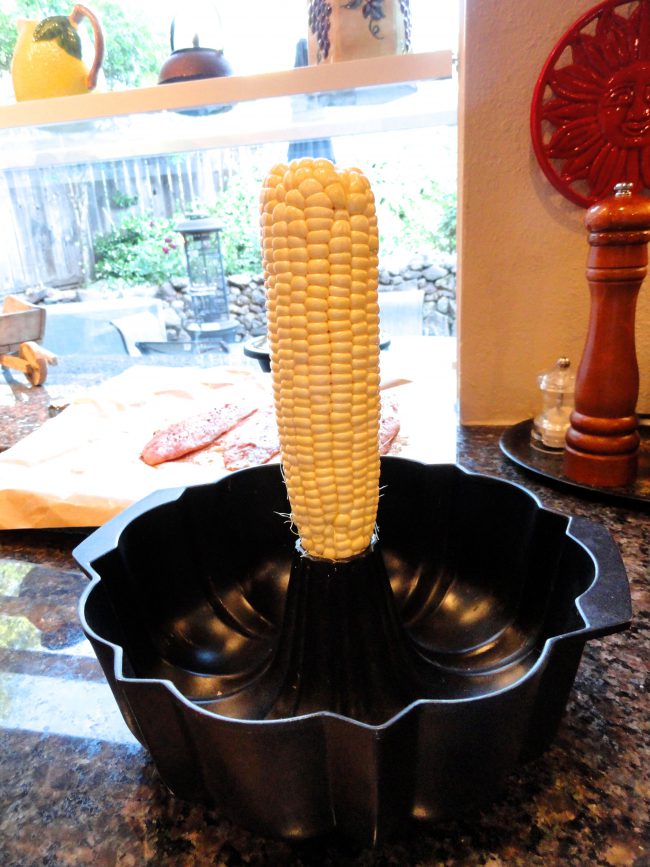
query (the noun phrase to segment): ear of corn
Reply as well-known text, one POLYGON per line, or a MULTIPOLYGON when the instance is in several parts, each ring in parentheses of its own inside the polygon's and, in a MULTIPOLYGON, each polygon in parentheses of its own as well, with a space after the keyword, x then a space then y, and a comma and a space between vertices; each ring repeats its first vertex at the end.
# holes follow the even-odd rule
POLYGON ((367 179, 358 169, 338 170, 326 159, 303 159, 274 166, 265 180, 261 196, 262 248, 267 290, 267 310, 272 377, 284 472, 295 525, 304 551, 311 556, 337 560, 354 556, 367 548, 374 532, 378 499, 379 463, 379 310, 377 296, 378 237, 374 198, 367 179))

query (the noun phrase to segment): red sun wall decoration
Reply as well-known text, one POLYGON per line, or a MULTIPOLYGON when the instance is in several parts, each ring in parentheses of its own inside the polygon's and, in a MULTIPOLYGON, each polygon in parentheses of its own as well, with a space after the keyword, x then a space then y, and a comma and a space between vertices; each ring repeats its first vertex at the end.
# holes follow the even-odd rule
POLYGON ((587 207, 611 192, 617 182, 631 182, 635 193, 650 188, 650 0, 621 1, 606 0, 578 19, 557 44, 548 58, 535 87, 531 113, 531 129, 534 148, 539 163, 550 182, 564 195, 576 204, 587 207))

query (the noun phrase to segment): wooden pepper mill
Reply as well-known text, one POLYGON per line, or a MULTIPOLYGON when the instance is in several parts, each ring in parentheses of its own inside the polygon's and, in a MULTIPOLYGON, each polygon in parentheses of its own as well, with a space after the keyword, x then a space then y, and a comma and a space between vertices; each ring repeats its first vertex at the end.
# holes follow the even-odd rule
POLYGON ((567 477, 581 484, 603 487, 625 486, 636 479, 640 438, 636 413, 639 379, 635 342, 635 315, 638 293, 647 272, 648 255, 647 244, 650 239, 650 199, 633 193, 631 183, 616 184, 615 193, 591 207, 586 216, 590 247, 587 264, 587 274, 591 295, 591 307, 587 337, 576 379, 575 404, 566 438, 564 472, 567 477))

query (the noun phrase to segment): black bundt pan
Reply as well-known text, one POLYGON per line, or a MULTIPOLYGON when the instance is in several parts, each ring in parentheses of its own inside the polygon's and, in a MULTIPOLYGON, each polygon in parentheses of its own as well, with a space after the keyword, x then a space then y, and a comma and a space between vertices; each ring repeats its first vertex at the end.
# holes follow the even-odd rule
POLYGON ((73 553, 92 579, 80 602, 80 617, 128 726, 151 754, 163 780, 176 796, 213 804, 241 825, 266 835, 302 839, 336 831, 366 844, 393 834, 411 820, 434 821, 486 803, 497 795, 516 764, 540 754, 556 733, 586 640, 625 628, 631 616, 628 580, 610 533, 592 522, 547 511, 522 487, 448 465, 430 466, 399 458, 383 458, 378 523, 379 542, 363 556, 338 565, 299 556, 287 519, 289 507, 279 465, 244 470, 211 484, 157 492, 126 510, 87 538, 73 553))

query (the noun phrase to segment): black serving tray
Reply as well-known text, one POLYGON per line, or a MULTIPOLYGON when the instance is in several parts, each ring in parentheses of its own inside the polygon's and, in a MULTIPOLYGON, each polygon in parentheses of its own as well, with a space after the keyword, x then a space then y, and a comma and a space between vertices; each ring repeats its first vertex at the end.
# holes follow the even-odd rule
POLYGON ((641 438, 638 475, 634 483, 628 486, 611 488, 591 486, 573 481, 563 473, 563 451, 546 449, 533 444, 531 437, 533 423, 531 418, 510 427, 504 432, 500 440, 501 450, 508 458, 521 467, 578 495, 586 495, 593 498, 617 501, 628 506, 637 507, 650 505, 650 426, 642 423, 638 428, 641 438))
POLYGON ((163 780, 178 797, 211 803, 237 822, 265 835, 302 839, 337 832, 369 845, 414 821, 432 822, 484 804, 498 795, 517 763, 539 755, 555 735, 587 640, 625 628, 631 616, 628 580, 615 544, 604 526, 547 510, 521 486, 447 465, 431 466, 392 456, 382 459, 377 543, 358 557, 335 564, 302 556, 286 518, 289 510, 281 468, 274 464, 240 471, 211 484, 156 492, 110 521, 74 549, 75 558, 92 579, 80 602, 80 617, 128 726, 149 750, 163 780))

